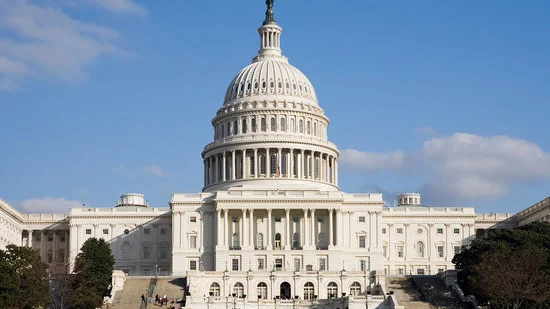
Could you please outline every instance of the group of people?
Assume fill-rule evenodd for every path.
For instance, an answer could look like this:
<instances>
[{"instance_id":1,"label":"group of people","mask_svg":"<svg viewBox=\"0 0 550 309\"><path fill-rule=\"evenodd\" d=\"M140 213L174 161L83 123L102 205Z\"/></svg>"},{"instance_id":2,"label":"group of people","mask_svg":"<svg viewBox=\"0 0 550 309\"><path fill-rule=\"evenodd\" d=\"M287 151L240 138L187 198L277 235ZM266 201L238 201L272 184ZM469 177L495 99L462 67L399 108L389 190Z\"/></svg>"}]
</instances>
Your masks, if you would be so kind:
<instances>
[{"instance_id":1,"label":"group of people","mask_svg":"<svg viewBox=\"0 0 550 309\"><path fill-rule=\"evenodd\" d=\"M168 299L166 294L165 294L162 296L161 296L157 294L155 296L155 304L159 304L159 306L168 305ZM143 293L141 296L141 301L145 303L148 301ZM174 301L172 301L170 307L169 305L168 309L176 309L176 306L174 305ZM185 300L181 299L177 299L176 302L177 303L181 303Z\"/></svg>"},{"instance_id":2,"label":"group of people","mask_svg":"<svg viewBox=\"0 0 550 309\"><path fill-rule=\"evenodd\" d=\"M155 304L160 304L160 306L164 306L163 305L168 303L167 295L165 294L162 296L158 296L160 295L156 294L155 299Z\"/></svg>"}]
</instances>

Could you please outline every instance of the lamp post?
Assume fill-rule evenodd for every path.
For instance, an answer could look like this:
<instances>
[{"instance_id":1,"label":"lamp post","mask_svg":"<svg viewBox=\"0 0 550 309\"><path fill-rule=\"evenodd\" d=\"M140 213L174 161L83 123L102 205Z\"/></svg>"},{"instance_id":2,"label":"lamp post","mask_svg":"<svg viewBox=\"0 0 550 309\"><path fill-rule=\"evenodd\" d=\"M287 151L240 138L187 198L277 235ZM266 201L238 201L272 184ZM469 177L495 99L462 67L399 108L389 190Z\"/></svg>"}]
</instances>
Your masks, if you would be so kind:
<instances>
[{"instance_id":1,"label":"lamp post","mask_svg":"<svg viewBox=\"0 0 550 309\"><path fill-rule=\"evenodd\" d=\"M235 309L236 305L236 293L232 293L233 301L233 309Z\"/></svg>"}]
</instances>

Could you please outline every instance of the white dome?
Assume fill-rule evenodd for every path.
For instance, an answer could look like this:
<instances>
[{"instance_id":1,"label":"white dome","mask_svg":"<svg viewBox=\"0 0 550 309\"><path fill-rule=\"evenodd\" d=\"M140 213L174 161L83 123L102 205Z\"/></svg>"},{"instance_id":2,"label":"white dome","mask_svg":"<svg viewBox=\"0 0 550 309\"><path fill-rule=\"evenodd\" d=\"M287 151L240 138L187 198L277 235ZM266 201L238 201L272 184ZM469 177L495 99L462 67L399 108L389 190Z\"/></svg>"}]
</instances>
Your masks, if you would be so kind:
<instances>
[{"instance_id":1,"label":"white dome","mask_svg":"<svg viewBox=\"0 0 550 309\"><path fill-rule=\"evenodd\" d=\"M271 97L275 96L280 100L291 100L312 105L317 105L317 101L314 89L311 83L308 79L300 70L281 59L262 59L249 65L240 71L229 85L226 92L224 105L230 104L237 99L267 96Z\"/></svg>"}]
</instances>

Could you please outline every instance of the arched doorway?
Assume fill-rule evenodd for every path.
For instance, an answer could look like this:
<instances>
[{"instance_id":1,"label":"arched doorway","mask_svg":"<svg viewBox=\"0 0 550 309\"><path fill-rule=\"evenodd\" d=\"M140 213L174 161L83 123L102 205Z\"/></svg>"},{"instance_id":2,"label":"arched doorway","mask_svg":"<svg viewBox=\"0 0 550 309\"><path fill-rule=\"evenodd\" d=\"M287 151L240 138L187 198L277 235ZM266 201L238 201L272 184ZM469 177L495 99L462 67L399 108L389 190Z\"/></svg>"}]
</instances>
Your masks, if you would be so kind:
<instances>
[{"instance_id":1,"label":"arched doorway","mask_svg":"<svg viewBox=\"0 0 550 309\"><path fill-rule=\"evenodd\" d=\"M283 299L291 299L291 287L289 283L287 282L283 282L280 286L280 298Z\"/></svg>"}]
</instances>

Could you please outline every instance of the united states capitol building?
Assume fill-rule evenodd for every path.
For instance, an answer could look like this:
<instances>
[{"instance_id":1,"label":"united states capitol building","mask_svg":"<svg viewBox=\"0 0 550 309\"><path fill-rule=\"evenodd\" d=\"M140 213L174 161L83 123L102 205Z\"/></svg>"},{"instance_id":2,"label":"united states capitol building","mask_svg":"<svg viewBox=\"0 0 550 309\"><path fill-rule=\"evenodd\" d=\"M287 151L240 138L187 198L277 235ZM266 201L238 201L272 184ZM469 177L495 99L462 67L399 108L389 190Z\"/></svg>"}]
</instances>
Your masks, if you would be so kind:
<instances>
[{"instance_id":1,"label":"united states capitol building","mask_svg":"<svg viewBox=\"0 0 550 309\"><path fill-rule=\"evenodd\" d=\"M419 193L404 193L397 196L398 206L386 207L381 193L346 193L339 190L339 149L328 138L329 121L317 99L314 88L306 76L289 62L280 49L282 29L274 20L273 9L269 5L264 23L259 27L260 49L250 64L238 72L227 88L223 103L212 120L215 139L202 150L204 169L204 187L201 193L173 193L168 207L149 207L143 194L133 193L123 194L117 204L110 208L72 208L68 214L22 214L0 198L0 249L9 244L28 246L39 251L43 260L54 268L70 268L83 243L90 237L104 238L111 246L116 262L115 268L131 276L169 276L186 278L193 307L204 308L203 296L223 297L230 295L236 299L263 300L281 299L320 300L334 297L367 295L389 275L434 274L454 268L452 258L463 246L467 246L479 231L505 221L510 226L541 220L550 221L550 198L516 214L479 214L471 207L423 207Z\"/></svg>"}]
</instances>

